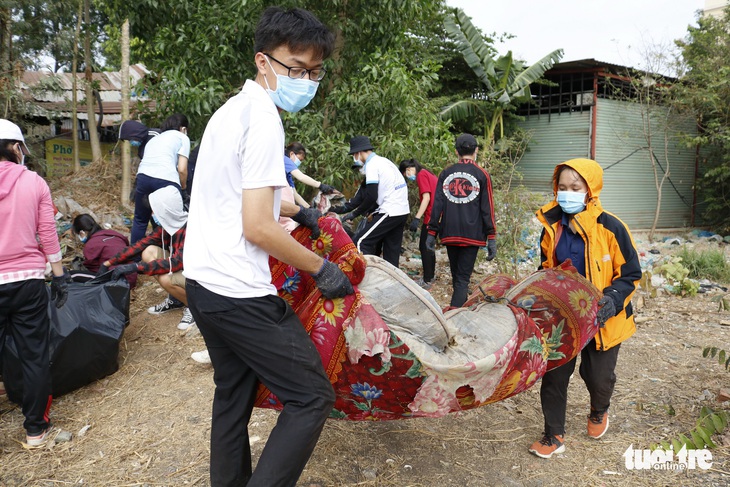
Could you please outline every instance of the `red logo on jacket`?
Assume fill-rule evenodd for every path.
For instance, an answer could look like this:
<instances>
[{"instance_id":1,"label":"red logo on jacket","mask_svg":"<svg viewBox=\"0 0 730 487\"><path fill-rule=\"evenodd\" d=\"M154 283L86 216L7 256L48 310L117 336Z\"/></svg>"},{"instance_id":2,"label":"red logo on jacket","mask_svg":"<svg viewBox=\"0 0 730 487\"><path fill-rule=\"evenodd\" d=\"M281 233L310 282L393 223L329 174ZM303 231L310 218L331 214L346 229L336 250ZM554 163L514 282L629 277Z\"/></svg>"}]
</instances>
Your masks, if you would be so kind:
<instances>
[{"instance_id":1,"label":"red logo on jacket","mask_svg":"<svg viewBox=\"0 0 730 487\"><path fill-rule=\"evenodd\" d=\"M464 172L455 172L445 178L442 189L447 199L453 203L460 204L469 203L478 197L480 193L480 185L478 181L472 174Z\"/></svg>"}]
</instances>

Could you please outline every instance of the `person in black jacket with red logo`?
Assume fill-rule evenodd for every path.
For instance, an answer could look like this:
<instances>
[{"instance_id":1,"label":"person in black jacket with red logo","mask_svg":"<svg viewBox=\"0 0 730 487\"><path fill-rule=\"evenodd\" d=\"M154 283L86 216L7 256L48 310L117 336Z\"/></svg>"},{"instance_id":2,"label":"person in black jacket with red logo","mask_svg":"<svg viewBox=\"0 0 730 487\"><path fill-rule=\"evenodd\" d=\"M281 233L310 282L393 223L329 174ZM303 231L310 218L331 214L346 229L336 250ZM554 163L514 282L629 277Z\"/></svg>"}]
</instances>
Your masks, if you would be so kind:
<instances>
[{"instance_id":1,"label":"person in black jacket with red logo","mask_svg":"<svg viewBox=\"0 0 730 487\"><path fill-rule=\"evenodd\" d=\"M443 170L439 176L430 220L428 224L428 235L425 246L430 250L435 250L436 236L440 236L441 243L446 245L452 278L453 290L450 307L460 307L466 301L470 279L479 248L486 246L488 251L487 260L492 260L496 255L496 229L491 178L487 172L476 163L478 145L475 137L469 134L463 134L456 138L455 146L459 161Z\"/></svg>"}]
</instances>

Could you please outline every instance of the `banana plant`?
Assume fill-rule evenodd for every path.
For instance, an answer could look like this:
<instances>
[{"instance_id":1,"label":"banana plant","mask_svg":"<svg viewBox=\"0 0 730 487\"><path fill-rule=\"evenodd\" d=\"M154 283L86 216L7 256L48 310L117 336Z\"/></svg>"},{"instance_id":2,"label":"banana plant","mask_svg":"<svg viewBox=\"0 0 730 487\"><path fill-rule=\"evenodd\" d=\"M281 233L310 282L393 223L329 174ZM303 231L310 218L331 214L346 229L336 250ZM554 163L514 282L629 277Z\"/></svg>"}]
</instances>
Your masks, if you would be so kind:
<instances>
[{"instance_id":1,"label":"banana plant","mask_svg":"<svg viewBox=\"0 0 730 487\"><path fill-rule=\"evenodd\" d=\"M563 49L554 50L531 66L520 60L514 59L511 51L495 59L488 45L482 35L462 9L455 8L445 19L445 27L448 34L456 43L466 62L477 77L484 91L467 99L457 101L445 107L441 112L442 118L457 121L478 117L483 118L485 130L484 137L488 144L493 145L497 126L500 128L500 137L504 136L503 115L507 108L530 100L530 84L541 78L544 73L560 60L563 54Z\"/></svg>"}]
</instances>

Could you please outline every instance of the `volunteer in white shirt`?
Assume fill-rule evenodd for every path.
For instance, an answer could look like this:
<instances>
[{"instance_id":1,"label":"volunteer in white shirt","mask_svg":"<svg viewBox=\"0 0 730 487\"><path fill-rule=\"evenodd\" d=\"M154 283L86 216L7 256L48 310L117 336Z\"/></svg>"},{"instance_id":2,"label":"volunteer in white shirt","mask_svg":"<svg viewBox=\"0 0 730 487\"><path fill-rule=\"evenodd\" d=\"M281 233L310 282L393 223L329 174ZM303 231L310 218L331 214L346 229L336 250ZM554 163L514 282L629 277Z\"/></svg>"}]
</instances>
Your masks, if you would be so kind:
<instances>
[{"instance_id":1,"label":"volunteer in white shirt","mask_svg":"<svg viewBox=\"0 0 730 487\"><path fill-rule=\"evenodd\" d=\"M355 292L341 269L298 243L277 223L280 213L317 230L317 211L280 201L281 189L287 186L284 167L284 133L279 111L298 111L310 102L324 73L323 62L334 49L334 35L310 12L297 8L285 11L275 6L265 9L255 32L254 59L257 70L256 80L247 80L240 93L227 101L210 119L202 139L198 165L190 205L184 260L184 270L189 307L205 340L214 370L215 394L213 400L210 458L210 482L212 487L295 485L311 454L336 398L318 352L292 308L280 297L271 282L269 255L312 275L324 297L335 299ZM284 406L253 471L247 430L259 381L272 391Z\"/></svg>"},{"instance_id":2,"label":"volunteer in white shirt","mask_svg":"<svg viewBox=\"0 0 730 487\"><path fill-rule=\"evenodd\" d=\"M390 160L375 153L368 136L356 136L351 139L349 154L353 156L354 164L363 166L366 182L364 199L358 207L344 217L343 221L352 220L358 216L365 214L371 209L375 202L378 206L376 211L369 217L366 226L354 236L353 241L362 253L368 255L378 255L381 248L384 259L394 266L398 267L404 227L409 213L408 190L406 181L396 165Z\"/></svg>"},{"instance_id":3,"label":"volunteer in white shirt","mask_svg":"<svg viewBox=\"0 0 730 487\"><path fill-rule=\"evenodd\" d=\"M190 150L190 141L187 135L189 123L187 117L182 114L173 114L164 121L161 129L161 133L147 142L144 155L138 169L135 185L135 207L130 239L132 245L145 236L152 212L149 203L149 195L161 188L171 185L175 186L180 190L185 189L187 180L187 167Z\"/></svg>"}]
</instances>

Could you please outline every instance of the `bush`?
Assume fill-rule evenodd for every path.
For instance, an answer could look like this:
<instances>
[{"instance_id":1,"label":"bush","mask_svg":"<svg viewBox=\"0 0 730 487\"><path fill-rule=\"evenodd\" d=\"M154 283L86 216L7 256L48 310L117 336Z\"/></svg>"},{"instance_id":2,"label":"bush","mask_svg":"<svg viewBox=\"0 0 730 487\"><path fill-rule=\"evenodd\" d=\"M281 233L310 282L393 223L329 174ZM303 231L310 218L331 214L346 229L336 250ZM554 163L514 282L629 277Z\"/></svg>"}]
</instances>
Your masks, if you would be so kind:
<instances>
[{"instance_id":1,"label":"bush","mask_svg":"<svg viewBox=\"0 0 730 487\"><path fill-rule=\"evenodd\" d=\"M682 258L682 263L689 271L688 277L696 279L706 279L720 283L730 283L730 266L726 260L724 253L720 250L710 250L698 251L684 246L677 255Z\"/></svg>"}]
</instances>

